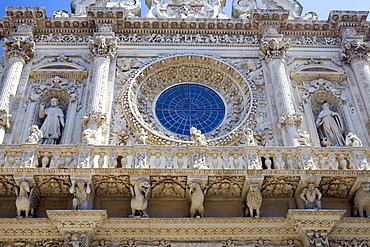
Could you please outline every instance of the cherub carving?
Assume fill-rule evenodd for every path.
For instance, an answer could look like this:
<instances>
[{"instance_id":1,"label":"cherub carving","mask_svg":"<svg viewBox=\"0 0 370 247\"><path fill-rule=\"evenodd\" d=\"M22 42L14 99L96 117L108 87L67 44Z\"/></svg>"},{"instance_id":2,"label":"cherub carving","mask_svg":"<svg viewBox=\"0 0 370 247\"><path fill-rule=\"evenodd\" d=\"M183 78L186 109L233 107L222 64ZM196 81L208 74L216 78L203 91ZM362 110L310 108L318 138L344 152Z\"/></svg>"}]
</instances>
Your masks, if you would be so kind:
<instances>
[{"instance_id":1,"label":"cherub carving","mask_svg":"<svg viewBox=\"0 0 370 247\"><path fill-rule=\"evenodd\" d=\"M202 132L196 128L192 126L190 130L191 140L193 140L196 145L205 146L207 146L207 141L204 134L202 134Z\"/></svg>"},{"instance_id":2,"label":"cherub carving","mask_svg":"<svg viewBox=\"0 0 370 247\"><path fill-rule=\"evenodd\" d=\"M40 141L41 138L43 138L43 134L41 130L39 129L37 125L33 125L29 127L29 134L26 140L27 143L36 144Z\"/></svg>"},{"instance_id":3,"label":"cherub carving","mask_svg":"<svg viewBox=\"0 0 370 247\"><path fill-rule=\"evenodd\" d=\"M346 146L361 147L363 146L363 144L359 137L351 132L349 132L346 137Z\"/></svg>"}]
</instances>

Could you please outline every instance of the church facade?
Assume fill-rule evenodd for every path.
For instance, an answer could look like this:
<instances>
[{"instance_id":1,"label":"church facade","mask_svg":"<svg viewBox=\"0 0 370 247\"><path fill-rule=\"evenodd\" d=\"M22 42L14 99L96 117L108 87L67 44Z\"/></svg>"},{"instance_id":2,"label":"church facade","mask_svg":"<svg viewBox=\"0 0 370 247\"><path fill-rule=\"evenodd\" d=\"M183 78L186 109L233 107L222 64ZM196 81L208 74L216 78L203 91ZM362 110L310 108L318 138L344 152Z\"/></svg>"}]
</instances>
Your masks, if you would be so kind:
<instances>
[{"instance_id":1,"label":"church facade","mask_svg":"<svg viewBox=\"0 0 370 247\"><path fill-rule=\"evenodd\" d=\"M223 12L226 0L147 0L149 12L141 15L141 2L137 0L72 0L70 14L64 10L56 10L52 17L47 17L43 7L6 7L6 15L0 19L0 36L3 41L3 55L0 61L0 242L2 246L55 247L143 247L147 246L176 247L253 247L370 246L370 66L370 24L367 11L331 11L327 20L320 20L313 11L302 16L302 5L296 0L233 0L231 18Z\"/></svg>"}]
</instances>

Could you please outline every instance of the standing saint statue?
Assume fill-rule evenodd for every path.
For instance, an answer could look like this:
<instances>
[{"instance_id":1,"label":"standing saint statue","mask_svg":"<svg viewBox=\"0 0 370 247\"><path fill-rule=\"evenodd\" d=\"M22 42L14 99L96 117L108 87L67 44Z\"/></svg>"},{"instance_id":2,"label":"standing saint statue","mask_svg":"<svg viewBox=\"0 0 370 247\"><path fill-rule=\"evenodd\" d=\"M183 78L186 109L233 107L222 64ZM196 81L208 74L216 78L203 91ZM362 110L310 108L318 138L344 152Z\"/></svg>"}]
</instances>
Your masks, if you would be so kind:
<instances>
[{"instance_id":1,"label":"standing saint statue","mask_svg":"<svg viewBox=\"0 0 370 247\"><path fill-rule=\"evenodd\" d=\"M341 118L338 113L330 110L329 105L328 103L324 103L322 106L322 110L317 118L316 123L319 135L321 140L330 142L331 145L336 146L344 146L345 142L343 134L344 128Z\"/></svg>"},{"instance_id":2,"label":"standing saint statue","mask_svg":"<svg viewBox=\"0 0 370 247\"><path fill-rule=\"evenodd\" d=\"M58 107L58 99L53 97L50 101L51 106L49 108L45 109L45 105L41 104L39 115L40 118L45 119L44 123L42 125L41 129L40 129L43 135L42 142L42 144L56 144L59 139L60 139L61 135L61 125L64 129L65 124L64 119L64 115L62 109Z\"/></svg>"}]
</instances>

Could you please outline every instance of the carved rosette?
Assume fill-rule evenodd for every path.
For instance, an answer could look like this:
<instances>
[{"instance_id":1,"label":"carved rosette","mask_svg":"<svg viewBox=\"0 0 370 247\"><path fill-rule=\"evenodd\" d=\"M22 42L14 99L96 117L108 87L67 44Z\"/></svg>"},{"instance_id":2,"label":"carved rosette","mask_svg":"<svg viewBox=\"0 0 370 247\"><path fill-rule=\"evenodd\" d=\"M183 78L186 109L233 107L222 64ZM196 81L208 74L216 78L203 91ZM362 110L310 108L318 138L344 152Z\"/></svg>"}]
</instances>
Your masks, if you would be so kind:
<instances>
[{"instance_id":1,"label":"carved rosette","mask_svg":"<svg viewBox=\"0 0 370 247\"><path fill-rule=\"evenodd\" d=\"M32 38L31 37L23 36L13 36L15 37L8 38L4 38L4 44L6 48L6 57L8 60L12 58L16 57L22 60L26 63L31 59L34 57L34 52L35 44Z\"/></svg>"},{"instance_id":2,"label":"carved rosette","mask_svg":"<svg viewBox=\"0 0 370 247\"><path fill-rule=\"evenodd\" d=\"M226 115L224 121L215 129L205 135L209 145L224 146L232 143L238 140L243 133L245 126L250 126L254 118L256 110L256 102L254 94L255 88L239 72L229 65L219 60L208 56L188 55L175 55L150 63L129 80L126 91L117 91L117 93L121 92L121 95L116 95L115 98L123 98L122 107L127 120L136 132L143 130L148 131L148 137L147 142L152 144L170 146L168 145L185 146L193 145L188 136L178 135L169 131L160 124L155 113L154 100L163 92L170 87L184 83L197 83L208 87L219 93L224 100L226 111Z\"/></svg>"},{"instance_id":3,"label":"carved rosette","mask_svg":"<svg viewBox=\"0 0 370 247\"><path fill-rule=\"evenodd\" d=\"M105 36L98 36L94 39L90 39L88 43L89 48L91 53L94 58L102 58L113 59L115 54L118 47L117 44L117 40L114 38L110 39L108 43Z\"/></svg>"},{"instance_id":4,"label":"carved rosette","mask_svg":"<svg viewBox=\"0 0 370 247\"><path fill-rule=\"evenodd\" d=\"M269 63L274 60L278 59L279 60L284 60L286 57L286 52L289 48L290 47L290 43L286 41L279 41L276 39L271 39L271 40L263 42L260 47L260 52L261 56L265 59L267 63Z\"/></svg>"},{"instance_id":5,"label":"carved rosette","mask_svg":"<svg viewBox=\"0 0 370 247\"><path fill-rule=\"evenodd\" d=\"M370 60L370 42L366 42L366 43L361 40L354 40L349 42L345 42L342 47L341 56L340 56L342 60L349 64L353 63L357 61L363 60L367 62Z\"/></svg>"}]
</instances>

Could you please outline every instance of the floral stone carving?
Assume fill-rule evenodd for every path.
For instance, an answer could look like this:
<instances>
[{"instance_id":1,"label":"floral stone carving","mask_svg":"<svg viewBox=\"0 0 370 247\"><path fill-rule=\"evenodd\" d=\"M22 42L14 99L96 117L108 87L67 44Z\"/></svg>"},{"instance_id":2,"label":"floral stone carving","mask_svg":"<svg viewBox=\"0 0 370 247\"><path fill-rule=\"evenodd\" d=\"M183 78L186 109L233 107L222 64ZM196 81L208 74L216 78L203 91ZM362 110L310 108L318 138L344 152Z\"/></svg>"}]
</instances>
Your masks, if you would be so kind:
<instances>
[{"instance_id":1,"label":"floral stone carving","mask_svg":"<svg viewBox=\"0 0 370 247\"><path fill-rule=\"evenodd\" d=\"M50 197L55 196L62 197L66 197L70 196L69 190L71 186L71 182L70 181L69 176L56 175L50 176L45 176L41 175L39 176L35 176L35 180L38 187L42 196L45 197Z\"/></svg>"},{"instance_id":2,"label":"floral stone carving","mask_svg":"<svg viewBox=\"0 0 370 247\"><path fill-rule=\"evenodd\" d=\"M353 184L355 179L353 178L348 177L344 178L338 177L323 177L320 183L321 192L325 198L326 197L343 198L341 199L347 198L349 192Z\"/></svg>"},{"instance_id":3,"label":"floral stone carving","mask_svg":"<svg viewBox=\"0 0 370 247\"><path fill-rule=\"evenodd\" d=\"M126 198L130 197L130 190L129 177L127 176L113 176L115 175L103 176L97 175L93 177L95 188L95 192L96 196L122 196Z\"/></svg>"},{"instance_id":4,"label":"floral stone carving","mask_svg":"<svg viewBox=\"0 0 370 247\"><path fill-rule=\"evenodd\" d=\"M299 181L299 177L266 177L262 186L261 192L264 198L265 197L293 197Z\"/></svg>"},{"instance_id":5,"label":"floral stone carving","mask_svg":"<svg viewBox=\"0 0 370 247\"><path fill-rule=\"evenodd\" d=\"M209 176L207 188L208 186L207 195L209 197L240 197L241 195L245 179L244 177L230 177L224 176L222 177L210 177Z\"/></svg>"},{"instance_id":6,"label":"floral stone carving","mask_svg":"<svg viewBox=\"0 0 370 247\"><path fill-rule=\"evenodd\" d=\"M187 177L183 176L174 177L168 176L163 177L155 176L151 178L152 189L151 196L155 198L158 197L185 197L185 193Z\"/></svg>"}]
</instances>

